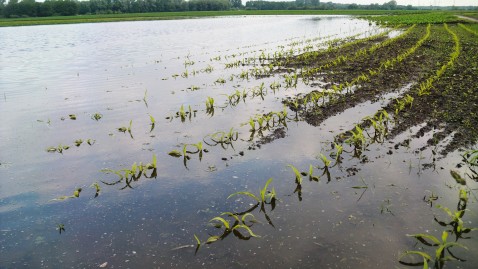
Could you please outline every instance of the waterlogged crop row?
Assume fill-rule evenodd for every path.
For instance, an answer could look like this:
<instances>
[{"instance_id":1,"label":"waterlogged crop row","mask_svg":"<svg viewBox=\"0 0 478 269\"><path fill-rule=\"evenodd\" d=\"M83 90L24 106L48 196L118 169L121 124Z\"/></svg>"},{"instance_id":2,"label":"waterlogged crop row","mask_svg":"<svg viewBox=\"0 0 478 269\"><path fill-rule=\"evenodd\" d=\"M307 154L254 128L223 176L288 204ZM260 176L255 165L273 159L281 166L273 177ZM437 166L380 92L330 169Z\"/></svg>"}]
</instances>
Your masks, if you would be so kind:
<instances>
[{"instance_id":1,"label":"waterlogged crop row","mask_svg":"<svg viewBox=\"0 0 478 269\"><path fill-rule=\"evenodd\" d=\"M393 38L387 39L384 41L374 45L369 48L365 48L358 51L351 57L341 55L337 57L333 60L327 63L317 67L311 68L303 68L301 75L303 77L311 77L315 74L319 72L339 65L344 63L348 61L352 61L356 60L360 57L363 57L368 55L372 55L377 50L388 46L401 39L405 38L414 29L416 25L413 25L401 34ZM386 32L387 34L390 32Z\"/></svg>"},{"instance_id":2,"label":"waterlogged crop row","mask_svg":"<svg viewBox=\"0 0 478 269\"><path fill-rule=\"evenodd\" d=\"M375 142L383 142L389 130L389 124L390 118L386 107L375 114L375 115L366 117L351 130L338 136L339 140L345 140L345 142L354 146L356 152L355 156L358 157L368 144ZM448 68L452 67L454 63L460 54L460 42L458 36L444 23L444 27L453 38L455 44L453 50L449 56L449 60L445 63L444 63L440 69L436 71L436 74L429 78L424 82L420 83L415 91L419 97L424 94L430 94L429 90L433 87L433 82L439 79ZM389 111L393 107L394 117L397 118L400 112L412 106L415 99L409 94L407 94L401 98L397 98L389 104ZM373 129L373 135L370 135L366 129L370 125ZM365 132L370 139L370 141L366 140Z\"/></svg>"},{"instance_id":3,"label":"waterlogged crop row","mask_svg":"<svg viewBox=\"0 0 478 269\"><path fill-rule=\"evenodd\" d=\"M422 46L425 41L430 37L431 31L430 32L431 25L429 24L426 29L426 32L422 38L416 42L413 46L409 48L404 52L400 54L396 57L392 59L388 59L380 63L378 68L373 69L369 69L367 73L363 73L351 80L341 84L337 85L333 84L331 91L317 92L313 92L309 94L304 98L300 99L298 98L293 102L286 100L285 103L290 106L293 106L297 108L299 104L305 107L311 102L314 106L317 106L320 99L322 99L322 103L332 98L336 95L343 93L344 90L350 91L352 87L361 83L370 81L372 77L377 75L390 68L397 64L399 64L411 55L416 52L417 49Z\"/></svg>"}]
</instances>

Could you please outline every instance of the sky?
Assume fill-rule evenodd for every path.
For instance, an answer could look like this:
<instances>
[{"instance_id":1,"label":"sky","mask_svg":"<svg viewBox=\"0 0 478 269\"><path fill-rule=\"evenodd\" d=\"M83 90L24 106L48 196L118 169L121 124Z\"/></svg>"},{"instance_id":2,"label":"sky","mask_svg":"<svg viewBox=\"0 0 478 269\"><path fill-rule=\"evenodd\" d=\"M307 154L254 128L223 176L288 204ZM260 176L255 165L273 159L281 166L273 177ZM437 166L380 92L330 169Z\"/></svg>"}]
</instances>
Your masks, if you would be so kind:
<instances>
[{"instance_id":1,"label":"sky","mask_svg":"<svg viewBox=\"0 0 478 269\"><path fill-rule=\"evenodd\" d=\"M398 5L429 6L429 5L440 6L454 6L452 5L461 6L478 6L478 0L396 0ZM391 1L389 0L321 0L321 2L329 2L347 4L355 3L358 4L369 4L376 3L381 4Z\"/></svg>"}]
</instances>

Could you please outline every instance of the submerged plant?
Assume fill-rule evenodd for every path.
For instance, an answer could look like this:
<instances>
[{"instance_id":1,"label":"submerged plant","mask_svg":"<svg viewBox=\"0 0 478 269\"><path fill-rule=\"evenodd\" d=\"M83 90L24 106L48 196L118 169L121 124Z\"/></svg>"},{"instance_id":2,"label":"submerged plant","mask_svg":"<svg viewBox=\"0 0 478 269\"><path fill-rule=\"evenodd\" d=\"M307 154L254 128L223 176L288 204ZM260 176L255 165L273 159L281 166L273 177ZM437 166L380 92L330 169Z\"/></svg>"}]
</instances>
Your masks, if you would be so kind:
<instances>
[{"instance_id":1,"label":"submerged plant","mask_svg":"<svg viewBox=\"0 0 478 269\"><path fill-rule=\"evenodd\" d=\"M82 188L77 188L73 193L73 195L69 196L61 196L57 198L51 200L54 201L61 201L71 198L79 198L80 194L82 190Z\"/></svg>"},{"instance_id":2,"label":"submerged plant","mask_svg":"<svg viewBox=\"0 0 478 269\"><path fill-rule=\"evenodd\" d=\"M286 165L291 168L295 175L295 179L296 183L301 184L302 184L302 175L300 171L294 166L289 164L290 165Z\"/></svg>"},{"instance_id":3,"label":"submerged plant","mask_svg":"<svg viewBox=\"0 0 478 269\"><path fill-rule=\"evenodd\" d=\"M210 97L207 97L206 104L206 112L209 116L209 113L212 117L214 114L214 98Z\"/></svg>"},{"instance_id":4,"label":"submerged plant","mask_svg":"<svg viewBox=\"0 0 478 269\"><path fill-rule=\"evenodd\" d=\"M428 234L417 234L407 235L407 236L416 238L420 242L428 246L435 247L435 253L433 257L427 253L422 251L406 251L401 255L400 260L401 263L408 264L408 263L401 261L405 256L414 255L422 256L424 267L429 261L434 262L434 268L440 269L443 268L445 261L456 260L456 257L451 253L450 249L453 247L459 247L464 249L468 249L467 247L461 244L454 242L448 242L447 240L449 233L447 230L442 232L441 240L432 235ZM445 256L445 250L451 255Z\"/></svg>"},{"instance_id":5,"label":"submerged plant","mask_svg":"<svg viewBox=\"0 0 478 269\"><path fill-rule=\"evenodd\" d=\"M65 228L64 224L58 224L56 230L60 231L59 232L60 235L62 232L65 232Z\"/></svg>"},{"instance_id":6,"label":"submerged plant","mask_svg":"<svg viewBox=\"0 0 478 269\"><path fill-rule=\"evenodd\" d=\"M94 183L89 187L94 188L95 188L95 196L94 196L95 198L99 196L101 189L100 185L99 184L95 182L96 183Z\"/></svg>"},{"instance_id":7,"label":"submerged plant","mask_svg":"<svg viewBox=\"0 0 478 269\"><path fill-rule=\"evenodd\" d=\"M152 132L154 130L155 126L155 119L152 115L148 114L150 118L150 120L151 124L150 122L151 127L150 132Z\"/></svg>"},{"instance_id":8,"label":"submerged plant","mask_svg":"<svg viewBox=\"0 0 478 269\"><path fill-rule=\"evenodd\" d=\"M79 147L83 142L83 140L82 139L78 139L74 141L76 147Z\"/></svg>"},{"instance_id":9,"label":"submerged plant","mask_svg":"<svg viewBox=\"0 0 478 269\"><path fill-rule=\"evenodd\" d=\"M271 183L273 179L271 178L269 179L268 179L264 186L260 191L258 196L250 192L246 191L236 192L228 196L227 199L228 199L237 195L245 195L250 197L257 201L257 202L261 204L261 208L262 207L266 204L271 204L275 203L276 197L276 193L274 188L271 190L268 189L269 184Z\"/></svg>"},{"instance_id":10,"label":"submerged plant","mask_svg":"<svg viewBox=\"0 0 478 269\"><path fill-rule=\"evenodd\" d=\"M61 154L62 154L64 150L68 150L70 147L71 146L59 144L57 147L52 146L47 148L46 150L47 152L51 152L52 153L57 152Z\"/></svg>"},{"instance_id":11,"label":"submerged plant","mask_svg":"<svg viewBox=\"0 0 478 269\"><path fill-rule=\"evenodd\" d=\"M130 184L134 181L138 181L141 177L150 178L157 178L157 158L155 154L153 155L151 163L143 164L141 161L138 165L136 162L132 164L130 169L127 168L118 170L106 169L102 169L101 172L108 174L113 174L117 175L119 179L114 182L110 182L100 181L106 185L115 185L125 181L125 186L120 189L133 188ZM152 170L149 175L146 173L150 170Z\"/></svg>"},{"instance_id":12,"label":"submerged plant","mask_svg":"<svg viewBox=\"0 0 478 269\"><path fill-rule=\"evenodd\" d=\"M90 117L94 120L98 121L104 116L100 113L95 113Z\"/></svg>"},{"instance_id":13,"label":"submerged plant","mask_svg":"<svg viewBox=\"0 0 478 269\"><path fill-rule=\"evenodd\" d=\"M227 149L228 145L234 148L232 143L238 139L238 132L233 129L235 128L231 128L228 133L222 131L213 133L214 134L207 135L203 140L207 145L211 146L215 146L219 144L223 149Z\"/></svg>"}]
</instances>

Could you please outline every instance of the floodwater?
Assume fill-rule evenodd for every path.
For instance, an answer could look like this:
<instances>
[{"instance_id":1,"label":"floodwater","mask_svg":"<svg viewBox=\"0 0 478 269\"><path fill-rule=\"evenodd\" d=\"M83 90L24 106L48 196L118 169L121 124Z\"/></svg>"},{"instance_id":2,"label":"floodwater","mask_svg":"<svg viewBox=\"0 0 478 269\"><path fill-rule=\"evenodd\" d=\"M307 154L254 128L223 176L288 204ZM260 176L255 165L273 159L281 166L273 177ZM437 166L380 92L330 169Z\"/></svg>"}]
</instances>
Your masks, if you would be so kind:
<instances>
[{"instance_id":1,"label":"floodwater","mask_svg":"<svg viewBox=\"0 0 478 269\"><path fill-rule=\"evenodd\" d=\"M431 150L416 152L426 141L427 136L413 140L409 147L402 147L392 155L385 154L389 147L409 136L406 132L392 141L370 145L367 152L368 162L362 162L345 153L343 163L330 169L330 182L325 173L317 183L305 177L299 192L290 164L305 172L313 164L316 175L321 175L322 162L316 157L322 153L329 157L334 136L350 128L362 118L375 112L386 99L376 103L367 102L328 119L317 128L293 119L294 112L288 110L287 127L265 130L263 134L251 133L248 121L256 115L283 110L282 99L314 88L299 82L296 88L281 88L275 93L268 86L274 82L283 82L282 75L259 79L240 79L240 73L260 67L259 63L225 68L227 63L305 47L324 48L324 42L337 38L369 36L384 31L366 21L343 16L238 16L223 18L0 28L0 140L0 268L376 268L405 267L398 262L401 252L414 248L416 241L406 234L429 233L440 238L442 229L433 218L448 219L436 204L455 209L458 202L458 188L448 172L462 160L458 152L434 161ZM226 212L242 212L250 210L257 220L250 228L257 238L242 238L233 233L211 244L204 244L210 236L223 234L209 224L209 220ZM127 182L103 169L129 169L135 163L150 163L157 156L157 175L150 177L151 169L137 180ZM245 195L227 196L238 191L249 191L256 195L270 177L278 198L274 209L268 203L262 211L253 199ZM459 241L470 250L457 249L454 254L468 261L447 263L448 268L472 268L478 263L476 239ZM226 95L260 88L263 82L267 92L263 98L251 95L232 106ZM212 143L209 135L218 132L228 132L232 127L237 136L231 144ZM478 226L475 198L470 200L464 219L466 228ZM200 158L192 146L187 146L189 158L168 156L173 149L183 153L183 145L199 143L206 149ZM271 134L274 130L281 134L278 139L257 146L257 142ZM214 113L205 109L208 96L214 98ZM440 197L431 206L423 199L433 195ZM70 146L61 152L47 152L48 147L59 147ZM191 113L182 119L178 116L181 106ZM58 199L63 196L71 196L79 188L83 188L78 197ZM203 242L197 253L195 235ZM119 132L118 128L129 127L131 120L131 132ZM435 168L423 169L425 163L433 163ZM101 114L101 120L91 119L95 113ZM239 228L241 234L247 236L246 228ZM93 183L101 187L98 196ZM74 144L79 139L84 141L79 147ZM235 219L222 215L232 224ZM155 119L154 129L150 117Z\"/></svg>"}]
</instances>

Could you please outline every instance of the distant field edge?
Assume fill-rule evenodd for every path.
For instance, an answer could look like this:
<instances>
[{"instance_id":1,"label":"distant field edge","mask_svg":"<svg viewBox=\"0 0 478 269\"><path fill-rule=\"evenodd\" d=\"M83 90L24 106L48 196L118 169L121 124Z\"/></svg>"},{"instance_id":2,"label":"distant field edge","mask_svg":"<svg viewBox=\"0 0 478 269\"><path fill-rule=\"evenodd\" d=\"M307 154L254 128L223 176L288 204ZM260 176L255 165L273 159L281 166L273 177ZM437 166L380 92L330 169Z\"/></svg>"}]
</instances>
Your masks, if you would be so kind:
<instances>
[{"instance_id":1,"label":"distant field edge","mask_svg":"<svg viewBox=\"0 0 478 269\"><path fill-rule=\"evenodd\" d=\"M395 15L406 14L427 13L431 11L405 10L235 10L233 11L204 11L182 12L166 12L144 13L105 14L91 15L62 16L46 17L14 18L11 19L5 18L0 19L0 27L25 26L40 25L63 24L90 23L132 21L165 20L184 19L188 19L204 17L229 16L254 15L359 15L363 16L368 15Z\"/></svg>"}]
</instances>

